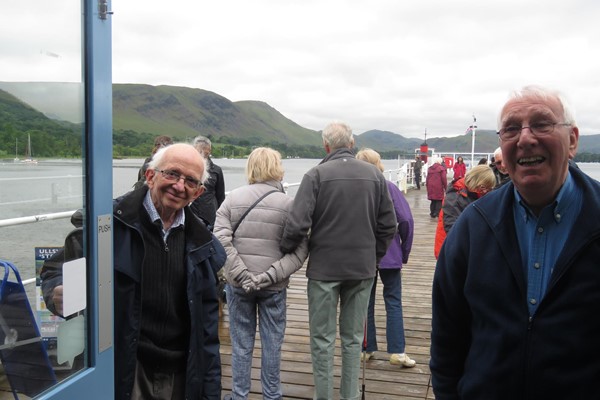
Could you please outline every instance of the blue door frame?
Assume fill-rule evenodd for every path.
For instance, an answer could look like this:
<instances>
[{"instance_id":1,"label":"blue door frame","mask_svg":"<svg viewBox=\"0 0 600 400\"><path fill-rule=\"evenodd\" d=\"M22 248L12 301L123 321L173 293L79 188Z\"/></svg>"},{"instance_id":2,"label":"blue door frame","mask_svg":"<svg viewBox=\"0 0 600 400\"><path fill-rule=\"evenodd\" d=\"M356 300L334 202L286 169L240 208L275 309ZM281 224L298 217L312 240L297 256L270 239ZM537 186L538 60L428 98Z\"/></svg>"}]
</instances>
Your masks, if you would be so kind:
<instances>
[{"instance_id":1,"label":"blue door frame","mask_svg":"<svg viewBox=\"0 0 600 400\"><path fill-rule=\"evenodd\" d=\"M85 190L88 221L88 267L90 272L88 286L89 299L88 306L89 316L88 339L89 367L63 382L38 398L43 399L71 399L102 400L111 399L114 395L114 351L113 347L112 260L112 173L106 173L112 170L112 61L111 12L102 15L102 11L110 10L111 0L82 0L84 14L82 27L84 40L82 61L83 65L85 90L85 109L86 125L84 154L87 186Z\"/></svg>"}]
</instances>

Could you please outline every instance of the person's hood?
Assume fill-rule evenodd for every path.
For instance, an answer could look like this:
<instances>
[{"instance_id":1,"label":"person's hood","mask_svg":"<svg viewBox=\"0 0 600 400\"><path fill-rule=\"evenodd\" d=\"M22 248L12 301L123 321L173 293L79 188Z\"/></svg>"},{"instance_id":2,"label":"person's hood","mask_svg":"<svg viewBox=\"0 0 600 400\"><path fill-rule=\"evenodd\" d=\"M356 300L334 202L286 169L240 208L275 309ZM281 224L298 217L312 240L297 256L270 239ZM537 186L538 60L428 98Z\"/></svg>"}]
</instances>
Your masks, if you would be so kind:
<instances>
[{"instance_id":1,"label":"person's hood","mask_svg":"<svg viewBox=\"0 0 600 400\"><path fill-rule=\"evenodd\" d=\"M429 170L437 172L438 171L445 171L446 169L445 167L440 164L436 163L433 163L428 169L429 172Z\"/></svg>"},{"instance_id":2,"label":"person's hood","mask_svg":"<svg viewBox=\"0 0 600 400\"><path fill-rule=\"evenodd\" d=\"M458 179L453 181L452 184L453 188L457 191L461 191L462 189L466 189L466 186L464 181L464 177L462 177Z\"/></svg>"}]
</instances>

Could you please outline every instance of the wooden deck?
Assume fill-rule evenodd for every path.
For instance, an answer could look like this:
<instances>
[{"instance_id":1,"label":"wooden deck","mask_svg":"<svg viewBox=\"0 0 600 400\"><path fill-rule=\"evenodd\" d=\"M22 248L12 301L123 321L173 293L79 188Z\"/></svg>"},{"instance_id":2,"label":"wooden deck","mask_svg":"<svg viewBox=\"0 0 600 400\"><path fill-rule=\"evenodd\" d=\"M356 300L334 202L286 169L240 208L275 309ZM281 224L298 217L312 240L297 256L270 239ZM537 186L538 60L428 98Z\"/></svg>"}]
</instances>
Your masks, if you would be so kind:
<instances>
[{"instance_id":1,"label":"wooden deck","mask_svg":"<svg viewBox=\"0 0 600 400\"><path fill-rule=\"evenodd\" d=\"M376 304L376 320L378 344L381 351L376 354L376 358L367 362L365 386L365 398L375 400L412 399L435 399L430 384L429 355L431 320L431 286L435 264L433 253L433 243L436 221L429 217L429 203L425 190L410 190L406 196L411 208L415 222L415 237L409 261L404 267L402 275L403 291L403 307L406 344L406 351L417 363L416 368L404 369L390 365L386 354L385 321L385 310L380 288ZM311 360L309 345L309 336L305 273L304 268L292 276L287 301L287 327L282 352L281 375L284 399L313 399L313 384ZM227 309L226 305L223 310L220 334L221 342L223 395L231 392L231 350ZM260 380L260 339L257 333L256 348L253 355L252 385L249 399L262 399ZM339 385L341 362L338 338L335 361L335 396Z\"/></svg>"}]
</instances>

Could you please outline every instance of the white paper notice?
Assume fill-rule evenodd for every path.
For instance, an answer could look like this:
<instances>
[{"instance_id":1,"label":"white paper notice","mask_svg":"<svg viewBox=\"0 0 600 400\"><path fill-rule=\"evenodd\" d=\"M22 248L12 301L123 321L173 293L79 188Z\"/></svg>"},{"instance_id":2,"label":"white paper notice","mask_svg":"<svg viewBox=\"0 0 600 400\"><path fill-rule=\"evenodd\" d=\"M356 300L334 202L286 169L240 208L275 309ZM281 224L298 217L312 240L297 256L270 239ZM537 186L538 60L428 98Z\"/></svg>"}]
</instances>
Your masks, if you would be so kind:
<instances>
[{"instance_id":1,"label":"white paper notice","mask_svg":"<svg viewBox=\"0 0 600 400\"><path fill-rule=\"evenodd\" d=\"M86 292L87 287L86 282L86 259L83 258L63 263L63 314L65 317L86 309Z\"/></svg>"}]
</instances>

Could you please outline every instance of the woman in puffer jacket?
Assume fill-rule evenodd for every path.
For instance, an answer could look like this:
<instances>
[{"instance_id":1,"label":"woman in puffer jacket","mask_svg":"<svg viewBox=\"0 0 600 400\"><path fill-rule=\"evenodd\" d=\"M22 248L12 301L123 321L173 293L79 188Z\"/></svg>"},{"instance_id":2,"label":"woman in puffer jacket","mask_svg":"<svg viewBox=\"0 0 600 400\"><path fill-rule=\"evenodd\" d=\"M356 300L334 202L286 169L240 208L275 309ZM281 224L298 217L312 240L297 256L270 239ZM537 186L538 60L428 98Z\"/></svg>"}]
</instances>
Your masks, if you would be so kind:
<instances>
[{"instance_id":1,"label":"woman in puffer jacket","mask_svg":"<svg viewBox=\"0 0 600 400\"><path fill-rule=\"evenodd\" d=\"M496 183L495 176L491 168L486 165L477 165L470 170L464 177L453 181L447 190L442 209L439 216L434 243L434 253L436 260L447 234L465 208L470 204L486 194L494 188Z\"/></svg>"},{"instance_id":2,"label":"woman in puffer jacket","mask_svg":"<svg viewBox=\"0 0 600 400\"><path fill-rule=\"evenodd\" d=\"M278 247L293 200L284 193L282 183L284 173L280 153L270 148L262 147L253 150L247 161L246 172L249 185L234 190L224 200L217 212L214 233L226 250L227 256L224 272L227 283L225 288L229 315L232 350L232 399L247 399L251 384L251 371L257 321L257 313L262 346L261 381L264 399L282 399L280 376L280 355L286 324L286 290L290 275L301 268L308 254L307 240L303 241L296 251L283 255Z\"/></svg>"}]
</instances>

